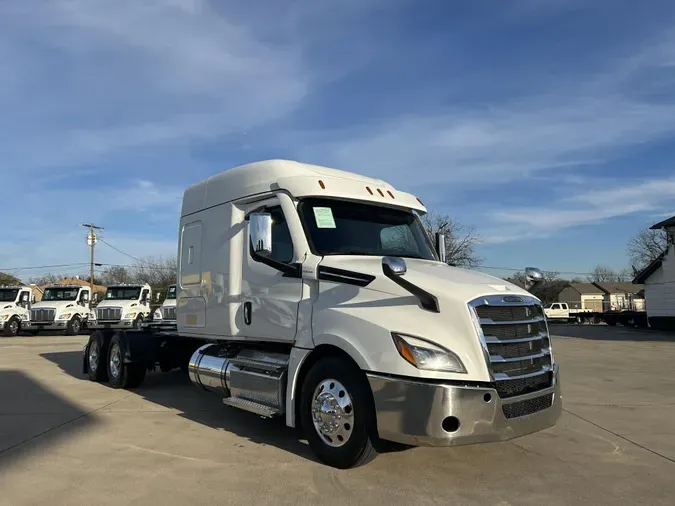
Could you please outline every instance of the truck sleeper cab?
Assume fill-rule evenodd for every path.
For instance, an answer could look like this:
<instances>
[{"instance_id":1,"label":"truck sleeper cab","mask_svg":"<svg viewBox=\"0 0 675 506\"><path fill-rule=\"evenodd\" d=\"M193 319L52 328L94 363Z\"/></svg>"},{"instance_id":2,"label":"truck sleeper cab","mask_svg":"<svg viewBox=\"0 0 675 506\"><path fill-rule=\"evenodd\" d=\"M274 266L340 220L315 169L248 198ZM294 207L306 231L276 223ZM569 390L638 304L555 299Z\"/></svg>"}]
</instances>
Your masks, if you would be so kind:
<instances>
[{"instance_id":1,"label":"truck sleeper cab","mask_svg":"<svg viewBox=\"0 0 675 506\"><path fill-rule=\"evenodd\" d=\"M31 288L24 286L0 286L0 333L6 337L16 336L25 325L29 318L29 310L31 306L32 297Z\"/></svg>"},{"instance_id":2,"label":"truck sleeper cab","mask_svg":"<svg viewBox=\"0 0 675 506\"><path fill-rule=\"evenodd\" d=\"M46 288L42 296L42 300L32 305L30 312L30 319L24 326L26 332L33 334L46 330L64 332L68 335L78 335L87 323L89 315L90 287L74 285L54 285Z\"/></svg>"},{"instance_id":3,"label":"truck sleeper cab","mask_svg":"<svg viewBox=\"0 0 675 506\"><path fill-rule=\"evenodd\" d=\"M152 290L149 284L121 284L107 287L106 292L103 299L89 316L90 321L88 326L93 330L112 329L139 329L144 320L150 313L150 305Z\"/></svg>"},{"instance_id":4,"label":"truck sleeper cab","mask_svg":"<svg viewBox=\"0 0 675 506\"><path fill-rule=\"evenodd\" d=\"M413 445L448 446L510 439L555 425L562 408L557 364L553 360L547 325L539 300L524 290L497 278L441 263L417 215L427 212L420 200L378 180L323 167L276 159L235 168L186 189L179 226L177 327L174 333L96 336L84 351L84 369L91 371L91 350L111 348L115 342L155 339L165 351L174 337L185 352L186 340L193 340L188 369L191 380L199 387L220 394L224 403L266 416L284 416L288 426L301 426L315 454L328 465L343 468L364 464L375 456L378 438ZM142 369L152 367L159 354L135 360L125 350L126 364L133 369L129 385L137 384ZM541 274L531 270L532 281Z\"/></svg>"}]
</instances>

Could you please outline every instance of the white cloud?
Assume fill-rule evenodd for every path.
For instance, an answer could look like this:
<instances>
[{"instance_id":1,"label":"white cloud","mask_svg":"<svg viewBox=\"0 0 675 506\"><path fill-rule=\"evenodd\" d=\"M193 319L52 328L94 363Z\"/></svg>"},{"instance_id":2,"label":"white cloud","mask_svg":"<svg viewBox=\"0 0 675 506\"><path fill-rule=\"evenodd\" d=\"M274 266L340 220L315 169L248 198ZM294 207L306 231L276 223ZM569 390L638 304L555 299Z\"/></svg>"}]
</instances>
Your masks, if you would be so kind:
<instances>
[{"instance_id":1,"label":"white cloud","mask_svg":"<svg viewBox=\"0 0 675 506\"><path fill-rule=\"evenodd\" d=\"M497 243L529 237L544 237L554 235L573 227L598 223L607 219L620 217L639 212L654 211L671 205L675 199L675 177L643 182L630 181L607 188L585 192L578 195L562 199L552 205L511 209L490 213L491 220L499 224L492 230L488 230L485 236L486 242Z\"/></svg>"},{"instance_id":2,"label":"white cloud","mask_svg":"<svg viewBox=\"0 0 675 506\"><path fill-rule=\"evenodd\" d=\"M0 153L3 159L27 168L35 168L82 164L103 155L123 149L210 137L261 125L293 110L307 93L310 79L296 47L262 42L255 27L244 28L213 11L209 3L204 1L54 0L27 3L16 0L0 5L0 62L4 68L12 68L12 77L3 77L0 100L7 131ZM48 98L37 94L47 90L37 83L51 82Z\"/></svg>"}]
</instances>

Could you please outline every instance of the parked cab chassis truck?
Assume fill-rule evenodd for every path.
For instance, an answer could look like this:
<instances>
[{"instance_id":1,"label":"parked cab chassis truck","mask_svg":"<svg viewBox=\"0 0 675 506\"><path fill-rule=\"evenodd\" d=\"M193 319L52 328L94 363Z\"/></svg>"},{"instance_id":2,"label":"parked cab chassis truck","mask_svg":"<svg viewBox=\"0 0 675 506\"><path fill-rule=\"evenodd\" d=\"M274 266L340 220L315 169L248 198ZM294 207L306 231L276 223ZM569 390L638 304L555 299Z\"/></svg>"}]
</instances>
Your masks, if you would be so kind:
<instances>
[{"instance_id":1,"label":"parked cab chassis truck","mask_svg":"<svg viewBox=\"0 0 675 506\"><path fill-rule=\"evenodd\" d=\"M559 378L541 302L524 290L501 279L444 264L444 243L438 236L436 252L417 215L427 212L420 200L384 182L341 171L291 161L273 160L237 167L185 189L179 229L176 324L173 329L105 330L94 332L83 351L83 370L92 379L121 389L139 386L148 370L181 368L199 388L219 394L224 403L267 417L282 416L288 426L301 428L315 454L326 464L344 469L370 462L383 440L410 445L445 446L507 440L553 426L563 409ZM529 288L543 277L538 269L528 269Z\"/></svg>"},{"instance_id":2,"label":"parked cab chassis truck","mask_svg":"<svg viewBox=\"0 0 675 506\"><path fill-rule=\"evenodd\" d=\"M585 323L596 324L603 322L611 326L615 326L618 324L628 327L648 327L648 320L645 311L639 311L627 309L619 310L601 311L597 311L587 308L574 308L570 304L563 302L550 303L544 307L544 312L549 322L554 322L584 324Z\"/></svg>"}]
</instances>

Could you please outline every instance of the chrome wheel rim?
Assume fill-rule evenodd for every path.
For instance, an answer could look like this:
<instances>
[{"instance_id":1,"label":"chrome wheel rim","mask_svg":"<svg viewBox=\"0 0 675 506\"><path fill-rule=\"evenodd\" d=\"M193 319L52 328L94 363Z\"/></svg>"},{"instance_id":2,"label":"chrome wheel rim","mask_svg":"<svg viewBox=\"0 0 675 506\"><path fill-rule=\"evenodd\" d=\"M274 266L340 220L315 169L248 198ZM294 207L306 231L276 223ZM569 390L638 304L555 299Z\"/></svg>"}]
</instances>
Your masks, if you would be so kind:
<instances>
[{"instance_id":1,"label":"chrome wheel rim","mask_svg":"<svg viewBox=\"0 0 675 506\"><path fill-rule=\"evenodd\" d=\"M89 355L88 359L89 363L89 368L92 372L96 372L97 368L98 368L99 356L98 344L95 340L90 346L89 351Z\"/></svg>"},{"instance_id":2,"label":"chrome wheel rim","mask_svg":"<svg viewBox=\"0 0 675 506\"><path fill-rule=\"evenodd\" d=\"M121 366L121 354L119 344L115 343L111 348L109 366L110 364L110 374L115 378L119 377Z\"/></svg>"},{"instance_id":3,"label":"chrome wheel rim","mask_svg":"<svg viewBox=\"0 0 675 506\"><path fill-rule=\"evenodd\" d=\"M16 335L18 332L19 325L17 321L15 320L13 320L9 322L9 325L10 331L12 335Z\"/></svg>"},{"instance_id":4,"label":"chrome wheel rim","mask_svg":"<svg viewBox=\"0 0 675 506\"><path fill-rule=\"evenodd\" d=\"M79 320L74 320L71 325L73 332L75 333L79 332L80 328L80 324Z\"/></svg>"},{"instance_id":5,"label":"chrome wheel rim","mask_svg":"<svg viewBox=\"0 0 675 506\"><path fill-rule=\"evenodd\" d=\"M332 379L326 379L317 386L312 397L312 417L314 427L317 433L326 444L333 447L340 447L347 443L353 433L354 417L353 401L346 388L339 381Z\"/></svg>"}]
</instances>

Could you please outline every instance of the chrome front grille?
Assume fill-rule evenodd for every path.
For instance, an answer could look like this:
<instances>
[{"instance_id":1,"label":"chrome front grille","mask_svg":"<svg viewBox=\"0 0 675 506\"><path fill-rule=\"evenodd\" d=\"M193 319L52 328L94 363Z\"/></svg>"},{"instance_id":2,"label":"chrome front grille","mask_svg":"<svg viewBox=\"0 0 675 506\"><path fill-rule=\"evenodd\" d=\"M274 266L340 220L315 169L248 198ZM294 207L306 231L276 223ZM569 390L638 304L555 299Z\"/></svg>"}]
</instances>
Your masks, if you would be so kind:
<instances>
[{"instance_id":1,"label":"chrome front grille","mask_svg":"<svg viewBox=\"0 0 675 506\"><path fill-rule=\"evenodd\" d=\"M30 318L31 322L38 323L50 323L54 321L55 317L55 309L41 308L36 309L32 309L30 312Z\"/></svg>"},{"instance_id":2,"label":"chrome front grille","mask_svg":"<svg viewBox=\"0 0 675 506\"><path fill-rule=\"evenodd\" d=\"M121 308L111 308L105 307L107 308L96 308L96 317L98 321L119 321L121 318L121 312L122 312Z\"/></svg>"},{"instance_id":3,"label":"chrome front grille","mask_svg":"<svg viewBox=\"0 0 675 506\"><path fill-rule=\"evenodd\" d=\"M548 330L543 310L537 300L531 297L523 296L495 295L480 298L469 303L473 318L476 323L494 381L495 388L502 399L528 394L551 387L553 380L553 367ZM528 401L517 401L503 405L505 417L510 418L530 414L550 406L552 401L546 402L545 395Z\"/></svg>"},{"instance_id":4,"label":"chrome front grille","mask_svg":"<svg viewBox=\"0 0 675 506\"><path fill-rule=\"evenodd\" d=\"M176 307L165 307L163 308L162 309L162 315L163 319L168 320L176 320Z\"/></svg>"}]
</instances>

